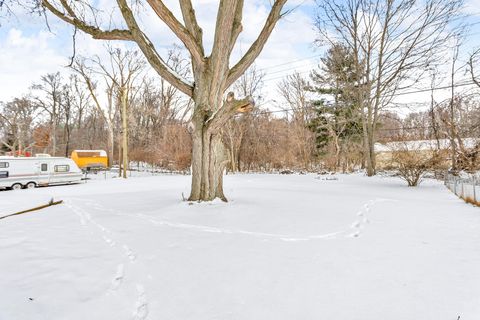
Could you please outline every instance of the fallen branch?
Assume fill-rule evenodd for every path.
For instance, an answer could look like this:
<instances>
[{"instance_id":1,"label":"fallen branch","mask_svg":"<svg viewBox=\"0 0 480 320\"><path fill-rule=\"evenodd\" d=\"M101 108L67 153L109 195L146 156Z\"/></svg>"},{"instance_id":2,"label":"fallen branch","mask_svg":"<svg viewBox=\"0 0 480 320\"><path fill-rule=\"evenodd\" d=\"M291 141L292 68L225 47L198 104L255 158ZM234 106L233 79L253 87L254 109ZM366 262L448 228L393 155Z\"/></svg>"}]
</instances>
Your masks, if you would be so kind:
<instances>
[{"instance_id":1,"label":"fallen branch","mask_svg":"<svg viewBox=\"0 0 480 320\"><path fill-rule=\"evenodd\" d=\"M0 217L0 220L9 217L19 215L30 212L35 211L37 211L45 208L63 203L63 200L55 201L54 202L53 197L48 204L36 207L22 211Z\"/></svg>"}]
</instances>

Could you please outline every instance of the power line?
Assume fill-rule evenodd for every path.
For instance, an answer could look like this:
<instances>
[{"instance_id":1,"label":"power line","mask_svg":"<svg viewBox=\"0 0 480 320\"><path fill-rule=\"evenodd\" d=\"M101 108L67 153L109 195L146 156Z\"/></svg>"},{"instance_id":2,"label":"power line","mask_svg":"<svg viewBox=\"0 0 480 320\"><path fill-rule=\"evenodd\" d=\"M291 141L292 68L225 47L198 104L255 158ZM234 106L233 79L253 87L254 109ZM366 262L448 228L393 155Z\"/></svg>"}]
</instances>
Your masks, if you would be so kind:
<instances>
[{"instance_id":1,"label":"power line","mask_svg":"<svg viewBox=\"0 0 480 320\"><path fill-rule=\"evenodd\" d=\"M289 75L283 75L281 76L276 76L278 77L264 79L263 82L265 82L281 79L285 78L285 77ZM301 74L310 73L313 69L311 70L309 70L298 72L295 73Z\"/></svg>"},{"instance_id":2,"label":"power line","mask_svg":"<svg viewBox=\"0 0 480 320\"><path fill-rule=\"evenodd\" d=\"M416 93L429 92L433 90L440 90L449 89L453 86L448 85L448 86L437 87L426 89L421 89L414 91L396 93L392 95L393 97L401 95L414 94ZM299 110L298 109L290 108L284 108L286 109L278 110L274 110L272 111L268 110L256 113L260 115L263 114L280 113ZM470 85L475 85L477 84L472 81L456 84L452 87L456 88ZM315 108L313 107L308 107L306 108L301 108L299 109L308 110L315 110ZM414 102L412 103L404 103L404 106L405 105L422 104L418 102ZM398 104L400 103L395 103Z\"/></svg>"},{"instance_id":3,"label":"power line","mask_svg":"<svg viewBox=\"0 0 480 320\"><path fill-rule=\"evenodd\" d=\"M375 130L382 131L394 131L407 130L424 129L431 129L435 126L429 125L431 126L418 126L406 127L388 128L378 128Z\"/></svg>"},{"instance_id":4,"label":"power line","mask_svg":"<svg viewBox=\"0 0 480 320\"><path fill-rule=\"evenodd\" d=\"M416 126L404 127L384 128L376 128L376 131L403 131L408 130L427 129L433 129L434 127L433 125L430 125L426 126ZM283 109L285 110L269 111L257 113L257 115L267 114L272 113L278 113L283 112L290 111L293 109ZM312 109L314 108L310 108L308 109Z\"/></svg>"},{"instance_id":5,"label":"power line","mask_svg":"<svg viewBox=\"0 0 480 320\"><path fill-rule=\"evenodd\" d=\"M261 68L257 69L259 71L263 71L276 68L279 67L292 64L303 61L322 57L324 55L322 54L318 54L303 58L285 62L280 64L275 65ZM477 15L480 15L480 11L475 13L471 13L468 17L477 17ZM469 27L474 26L480 24L480 21L477 21L468 25ZM475 35L480 34L480 32L477 32L473 33L469 33L465 35L467 36L471 36ZM466 18L464 17L457 17L459 18L455 18L455 20L462 19ZM270 72L269 74L278 73L282 71L280 71ZM296 68L288 68L290 69L285 69L285 71L290 70Z\"/></svg>"},{"instance_id":6,"label":"power line","mask_svg":"<svg viewBox=\"0 0 480 320\"><path fill-rule=\"evenodd\" d=\"M279 67L292 64L303 61L318 58L323 56L323 54L317 54L311 56L294 60L271 66L260 68L256 70L261 71L263 71L276 68ZM451 20L453 21L468 18L480 18L480 11L478 12L469 13L466 17L464 16L457 17ZM467 25L469 27L474 26L480 24L480 21L476 21L478 22L474 22ZM479 34L480 32L476 32L474 33L466 34L466 36L470 36ZM281 72L279 71L275 71L275 73Z\"/></svg>"},{"instance_id":7,"label":"power line","mask_svg":"<svg viewBox=\"0 0 480 320\"><path fill-rule=\"evenodd\" d=\"M400 131L407 130L426 129L431 129L435 127L431 125L428 126L417 126L405 127L385 128L376 128L376 131ZM257 115L268 114L275 113L279 113L284 112L291 111L294 109L283 109L285 110L267 111L257 113ZM313 108L309 108L307 109L312 109L313 111Z\"/></svg>"},{"instance_id":8,"label":"power line","mask_svg":"<svg viewBox=\"0 0 480 320\"><path fill-rule=\"evenodd\" d=\"M273 72L269 72L268 75L276 74L287 71L292 70L298 69L299 68L312 67L318 65L318 63L314 62L312 63L305 64L301 66L292 67L285 69L278 70ZM312 70L307 70L310 71ZM267 80L268 82L268 79Z\"/></svg>"},{"instance_id":9,"label":"power line","mask_svg":"<svg viewBox=\"0 0 480 320\"><path fill-rule=\"evenodd\" d=\"M287 73L286 75L276 76L272 78L267 78L263 80L263 82L267 82L285 78L285 77L289 75ZM295 72L302 75L305 74L309 73L315 69L312 69L308 70ZM284 71L293 70L297 69L297 67L293 67L295 68L291 68L283 70ZM270 76L270 74L279 73L283 71L274 71L276 72L269 73ZM478 32L476 33L470 35L475 35L480 34L480 32ZM314 65L313 63L306 66ZM301 68L300 66L299 68Z\"/></svg>"},{"instance_id":10,"label":"power line","mask_svg":"<svg viewBox=\"0 0 480 320\"><path fill-rule=\"evenodd\" d=\"M405 95L419 93L428 92L438 90L451 89L452 87L452 85L448 85L444 86L425 89L420 89L415 91L403 92L396 93L392 96L396 96ZM461 83L453 85L454 88L467 86L471 85L475 85L476 84L472 81L468 81L470 82Z\"/></svg>"},{"instance_id":11,"label":"power line","mask_svg":"<svg viewBox=\"0 0 480 320\"><path fill-rule=\"evenodd\" d=\"M320 54L308 57L290 61L280 64L268 67L260 68L257 70L262 71L263 71L287 65L295 64L295 63L303 61L321 57L324 56L321 54ZM268 75L279 73L305 67L305 66L298 66L300 67L286 68L288 69L278 70L273 72L269 72ZM284 75L282 76L277 76L272 78L268 78L263 80L265 82L271 81L284 78L286 76ZM474 33L469 33L465 34L465 37L469 37L473 36L478 35L480 34L480 32L472 32ZM305 71L299 72L297 73L302 74L308 73L313 70L309 70ZM480 24L480 21L468 25L473 26L479 24ZM315 63L311 63L306 66L310 66L317 64ZM472 15L479 14L480 14L480 12L472 14Z\"/></svg>"},{"instance_id":12,"label":"power line","mask_svg":"<svg viewBox=\"0 0 480 320\"><path fill-rule=\"evenodd\" d=\"M322 54L319 54L308 57L290 61L283 63L267 67L256 69L259 71L264 71L268 69L273 69L278 67L295 63L307 60L312 60L310 59L318 58L322 56Z\"/></svg>"},{"instance_id":13,"label":"power line","mask_svg":"<svg viewBox=\"0 0 480 320\"><path fill-rule=\"evenodd\" d=\"M447 86L437 87L425 89L413 90L415 91L402 92L396 93L392 95L394 97L404 95L419 93L428 92L432 91L439 90L451 89L453 87L450 85ZM472 81L467 81L469 82L460 83L456 84L453 86L454 88L468 86L477 84ZM271 111L272 113L277 112L294 111L297 109L282 109L284 110L276 111ZM403 104L406 105L423 104L418 102L413 102L411 103L403 103ZM394 104L401 104L401 103L391 103ZM427 103L426 101L425 104Z\"/></svg>"}]
</instances>

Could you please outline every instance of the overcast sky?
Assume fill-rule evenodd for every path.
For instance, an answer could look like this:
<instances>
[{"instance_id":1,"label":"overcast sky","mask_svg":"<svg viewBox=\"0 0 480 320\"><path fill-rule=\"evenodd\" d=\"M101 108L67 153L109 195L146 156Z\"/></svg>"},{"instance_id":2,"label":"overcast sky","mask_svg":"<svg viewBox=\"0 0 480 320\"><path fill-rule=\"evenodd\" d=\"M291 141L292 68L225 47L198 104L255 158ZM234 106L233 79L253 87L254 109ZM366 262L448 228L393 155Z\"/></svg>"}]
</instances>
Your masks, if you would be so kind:
<instances>
[{"instance_id":1,"label":"overcast sky","mask_svg":"<svg viewBox=\"0 0 480 320\"><path fill-rule=\"evenodd\" d=\"M72 28L54 17L49 17L50 30L48 30L42 17L32 16L19 10L15 16L3 21L0 27L0 102L28 93L28 88L44 74L60 71L68 64L68 59L72 54ZM306 76L317 63L322 50L312 45L316 35L313 25L316 8L313 0L289 0L289 7L298 6L295 11L279 22L264 50L256 62L257 66L265 72L265 101L270 102L276 98L276 83L287 74L297 71ZM264 22L269 10L269 1L259 0L246 0L243 18L244 30L235 49L235 58L248 49L249 45L256 37ZM158 19L155 15L147 12L141 15L141 22L161 53L165 52L175 42L175 37ZM198 0L194 1L200 25L204 28L205 46L210 47L212 41L218 0ZM466 59L466 53L471 52L472 48L480 46L480 0L467 0L467 12L470 16L469 21L477 24L470 29L462 60ZM104 41L96 41L85 35L79 35L77 39L77 54L89 55L96 54L101 56L105 54ZM427 100L427 95L402 95L401 102L419 102ZM167 0L167 4L175 14L179 9L176 0ZM109 8L111 0L97 0L101 8ZM113 14L113 21L118 13L105 10L106 18ZM127 43L115 43L121 46L127 46Z\"/></svg>"}]
</instances>

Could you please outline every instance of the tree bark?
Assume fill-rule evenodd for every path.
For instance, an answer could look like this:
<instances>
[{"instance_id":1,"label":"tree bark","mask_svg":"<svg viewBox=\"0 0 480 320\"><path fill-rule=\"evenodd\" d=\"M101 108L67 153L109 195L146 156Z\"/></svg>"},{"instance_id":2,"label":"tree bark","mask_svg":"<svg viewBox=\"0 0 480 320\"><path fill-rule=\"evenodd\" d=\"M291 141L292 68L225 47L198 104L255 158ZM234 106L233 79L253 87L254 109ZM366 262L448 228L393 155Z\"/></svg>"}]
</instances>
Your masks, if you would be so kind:
<instances>
[{"instance_id":1,"label":"tree bark","mask_svg":"<svg viewBox=\"0 0 480 320\"><path fill-rule=\"evenodd\" d=\"M56 111L54 111L54 113L51 126L51 134L52 152L52 156L56 156L56 146L57 142L56 137L56 126L57 120L56 115Z\"/></svg>"},{"instance_id":2,"label":"tree bark","mask_svg":"<svg viewBox=\"0 0 480 320\"><path fill-rule=\"evenodd\" d=\"M194 128L192 135L193 144L192 155L192 186L189 201L209 201L219 197L222 201L227 201L223 191L223 174L225 167L228 162L228 157L222 139L221 131L218 131L213 128L207 118L200 115L196 115L193 120Z\"/></svg>"},{"instance_id":3,"label":"tree bark","mask_svg":"<svg viewBox=\"0 0 480 320\"><path fill-rule=\"evenodd\" d=\"M121 97L122 119L122 155L123 169L123 173L122 177L125 179L127 178L128 160L128 113L127 115L128 94L127 90L123 89L121 91Z\"/></svg>"},{"instance_id":4,"label":"tree bark","mask_svg":"<svg viewBox=\"0 0 480 320\"><path fill-rule=\"evenodd\" d=\"M235 99L233 93L229 93L226 99L222 103L223 93L221 90L214 90L210 85L212 81L205 81L208 85L203 87L201 82L197 87L203 90L198 90L194 114L192 118L192 173L192 186L189 201L210 201L216 198L227 201L223 191L223 173L229 160L227 150L223 142L223 129L228 121L235 113L250 111L254 104L250 97L239 100Z\"/></svg>"},{"instance_id":5,"label":"tree bark","mask_svg":"<svg viewBox=\"0 0 480 320\"><path fill-rule=\"evenodd\" d=\"M375 159L374 148L373 146L374 142L372 129L370 126L371 121L369 115L364 115L362 120L363 138L363 164L367 171L367 176L374 176L375 174L374 157ZM367 112L370 113L369 109Z\"/></svg>"},{"instance_id":6,"label":"tree bark","mask_svg":"<svg viewBox=\"0 0 480 320\"><path fill-rule=\"evenodd\" d=\"M189 201L209 201L218 198L226 202L227 200L223 192L223 173L227 160L225 153L225 149L220 134L211 134L208 129L204 128L194 133L193 138L192 167L192 186Z\"/></svg>"},{"instance_id":7,"label":"tree bark","mask_svg":"<svg viewBox=\"0 0 480 320\"><path fill-rule=\"evenodd\" d=\"M108 147L107 145L108 152L108 167L111 168L113 164L114 154L114 136L113 129L109 124L107 128L108 132Z\"/></svg>"},{"instance_id":8,"label":"tree bark","mask_svg":"<svg viewBox=\"0 0 480 320\"><path fill-rule=\"evenodd\" d=\"M122 173L123 167L122 162L123 156L122 145L121 136L119 136L118 139L118 157L119 173L118 177L122 177Z\"/></svg>"}]
</instances>

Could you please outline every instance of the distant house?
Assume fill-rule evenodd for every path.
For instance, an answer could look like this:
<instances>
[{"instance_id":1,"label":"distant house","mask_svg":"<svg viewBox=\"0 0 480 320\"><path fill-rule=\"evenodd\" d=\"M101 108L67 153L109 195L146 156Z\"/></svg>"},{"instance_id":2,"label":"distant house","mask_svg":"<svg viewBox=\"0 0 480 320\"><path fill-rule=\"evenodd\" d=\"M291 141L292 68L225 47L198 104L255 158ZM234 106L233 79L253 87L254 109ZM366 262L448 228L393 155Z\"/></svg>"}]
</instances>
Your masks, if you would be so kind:
<instances>
[{"instance_id":1,"label":"distant house","mask_svg":"<svg viewBox=\"0 0 480 320\"><path fill-rule=\"evenodd\" d=\"M450 148L451 139L440 139L438 140L421 140L403 141L399 141L384 143L375 143L374 148L376 155L377 167L382 168L389 167L391 163L393 152L413 152L428 155L435 151L444 151L447 156L447 152ZM476 138L464 138L462 141L464 148L468 150L472 150L479 147L480 143L480 139Z\"/></svg>"}]
</instances>

